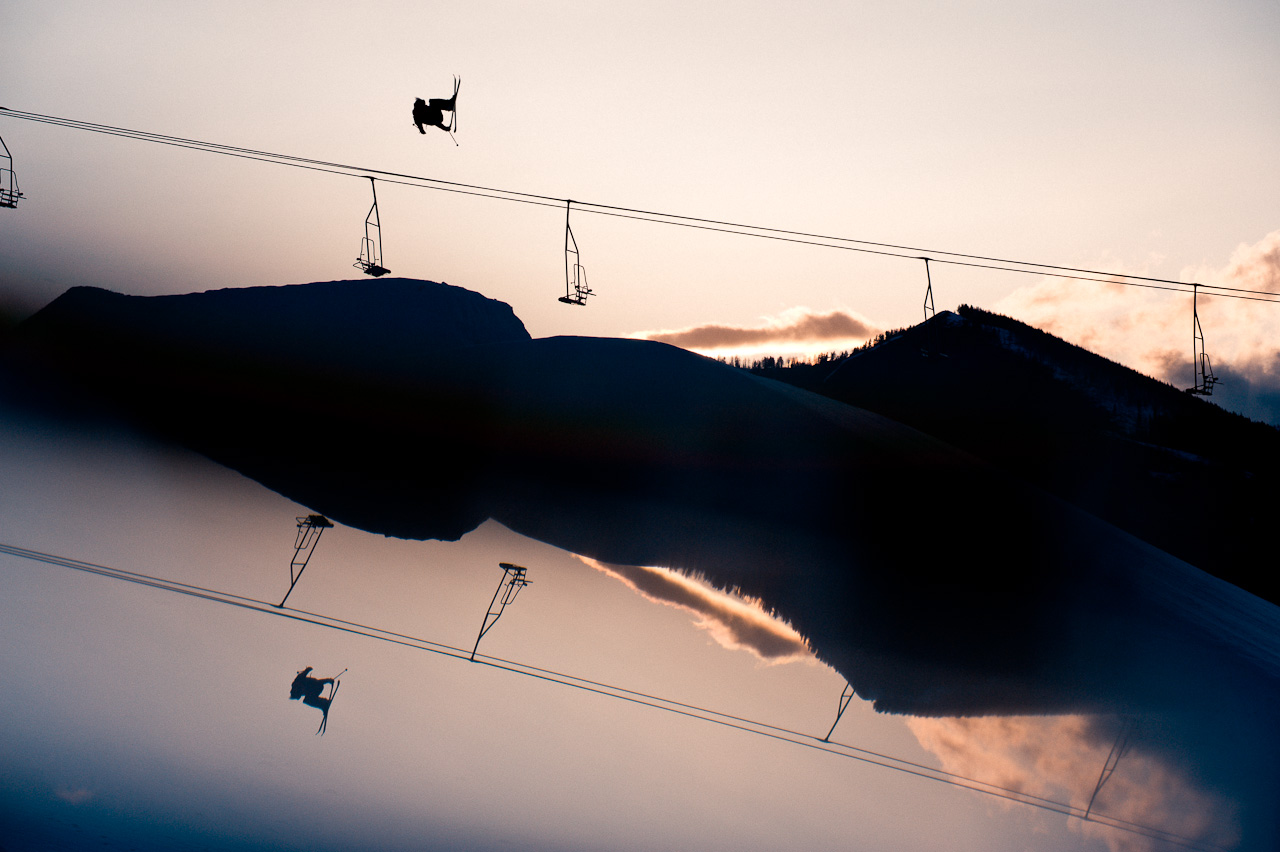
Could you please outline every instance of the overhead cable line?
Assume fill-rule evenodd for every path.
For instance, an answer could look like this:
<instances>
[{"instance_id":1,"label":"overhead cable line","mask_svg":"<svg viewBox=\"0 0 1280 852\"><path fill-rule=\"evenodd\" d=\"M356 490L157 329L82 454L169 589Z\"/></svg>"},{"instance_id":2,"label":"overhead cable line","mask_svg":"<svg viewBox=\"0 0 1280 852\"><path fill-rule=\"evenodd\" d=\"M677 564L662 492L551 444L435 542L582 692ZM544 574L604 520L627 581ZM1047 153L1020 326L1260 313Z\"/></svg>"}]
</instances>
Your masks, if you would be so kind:
<instances>
[{"instance_id":1,"label":"overhead cable line","mask_svg":"<svg viewBox=\"0 0 1280 852\"><path fill-rule=\"evenodd\" d=\"M909 260L927 260L948 265L1100 283L1105 283L1182 293L1193 292L1196 287L1218 291L1211 294L1219 297L1275 303L1280 303L1280 293L1178 281L1096 271L1089 275L1068 273L1069 268L1019 261L1001 261L1008 264L1019 264L1022 268L980 262L951 259L937 255L950 255L954 257L979 257L925 249L906 249L907 253L838 244L837 240L871 246L876 244L835 237L815 236L807 240L804 234L764 228L752 230L755 226L741 225L726 227L697 223L704 220L673 221L653 217L669 214L634 215L601 209L597 205L574 200L574 204L582 206L585 212L727 234L733 234L802 245L828 248ZM1124 278L1138 280L1118 280Z\"/></svg>"},{"instance_id":2,"label":"overhead cable line","mask_svg":"<svg viewBox=\"0 0 1280 852\"><path fill-rule=\"evenodd\" d=\"M593 202L571 200L579 211L655 223L905 259L925 259L957 266L1181 292L1196 288L1220 297L1280 303L1280 292L1225 286L1035 262L805 232ZM498 188L222 144L0 107L0 115L39 123L346 176L363 177L378 175L384 182L547 207L565 207L571 199Z\"/></svg>"},{"instance_id":3,"label":"overhead cable line","mask_svg":"<svg viewBox=\"0 0 1280 852\"><path fill-rule=\"evenodd\" d=\"M0 117L7 116L51 125L189 149L353 177L381 176L386 183L388 178L400 178L407 186L431 185L423 187L474 194L481 194L501 200L524 201L544 206L563 207L565 199L449 181L434 178L334 162L161 134L59 117L26 112L0 107Z\"/></svg>"},{"instance_id":4,"label":"overhead cable line","mask_svg":"<svg viewBox=\"0 0 1280 852\"><path fill-rule=\"evenodd\" d=\"M1091 812L1092 800L1087 809L874 751L830 741L830 732L825 738L666 698L523 663L485 655L454 646L314 612L299 610L236 594L0 543L0 553L183 595L365 637L460 660L467 660L530 678L632 703L849 759L1049 811L1174 844L1198 852L1226 852L1218 847L1135 822Z\"/></svg>"}]
</instances>

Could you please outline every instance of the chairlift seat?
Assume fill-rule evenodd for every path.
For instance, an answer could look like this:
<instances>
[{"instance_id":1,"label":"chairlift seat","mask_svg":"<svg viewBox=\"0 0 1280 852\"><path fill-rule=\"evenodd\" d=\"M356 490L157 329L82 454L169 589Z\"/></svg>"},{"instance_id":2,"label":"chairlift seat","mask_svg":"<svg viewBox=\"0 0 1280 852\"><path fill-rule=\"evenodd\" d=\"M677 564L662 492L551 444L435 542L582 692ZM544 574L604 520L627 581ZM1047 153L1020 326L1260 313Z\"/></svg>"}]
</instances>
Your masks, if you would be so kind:
<instances>
[{"instance_id":1,"label":"chairlift seat","mask_svg":"<svg viewBox=\"0 0 1280 852\"><path fill-rule=\"evenodd\" d=\"M361 269L364 273L374 277L379 277L390 273L390 270L378 264L361 261L356 264L357 268Z\"/></svg>"}]
</instances>

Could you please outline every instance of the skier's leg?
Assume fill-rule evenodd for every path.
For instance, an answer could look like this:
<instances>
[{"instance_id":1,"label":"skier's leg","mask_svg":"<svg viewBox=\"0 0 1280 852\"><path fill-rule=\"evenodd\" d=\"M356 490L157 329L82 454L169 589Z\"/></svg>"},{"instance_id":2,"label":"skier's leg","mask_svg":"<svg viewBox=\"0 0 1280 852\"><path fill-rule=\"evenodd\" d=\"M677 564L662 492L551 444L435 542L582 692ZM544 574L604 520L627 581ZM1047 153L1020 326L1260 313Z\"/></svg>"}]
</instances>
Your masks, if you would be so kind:
<instances>
[{"instance_id":1,"label":"skier's leg","mask_svg":"<svg viewBox=\"0 0 1280 852\"><path fill-rule=\"evenodd\" d=\"M302 700L303 704L319 709L326 712L331 699L324 698L317 695L307 695Z\"/></svg>"}]
</instances>

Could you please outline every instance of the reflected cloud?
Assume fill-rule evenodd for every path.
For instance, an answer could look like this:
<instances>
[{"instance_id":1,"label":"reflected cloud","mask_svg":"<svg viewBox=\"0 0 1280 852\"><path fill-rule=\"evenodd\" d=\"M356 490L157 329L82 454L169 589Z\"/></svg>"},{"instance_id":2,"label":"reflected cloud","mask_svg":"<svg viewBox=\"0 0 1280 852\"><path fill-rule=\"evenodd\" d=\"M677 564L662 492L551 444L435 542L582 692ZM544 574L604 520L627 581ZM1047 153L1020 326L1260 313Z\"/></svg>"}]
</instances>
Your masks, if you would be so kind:
<instances>
[{"instance_id":1,"label":"reflected cloud","mask_svg":"<svg viewBox=\"0 0 1280 852\"><path fill-rule=\"evenodd\" d=\"M1046 279L1015 291L993 305L991 309L1030 324L1182 389L1193 384L1191 341L1191 299L1187 296L1119 284ZM1220 381L1214 392L1214 402L1253 418L1280 425L1280 312L1270 303L1208 296L1201 293L1198 306L1207 351ZM1280 230L1275 230L1256 243L1240 245L1223 267L1189 267L1181 272L1182 280L1242 289L1280 292ZM1148 274L1150 270L1134 269L1133 274Z\"/></svg>"},{"instance_id":2,"label":"reflected cloud","mask_svg":"<svg viewBox=\"0 0 1280 852\"><path fill-rule=\"evenodd\" d=\"M706 631L723 647L733 650L746 650L765 662L772 664L816 660L806 640L786 623L767 612L760 601L723 592L706 583L675 571L656 567L629 566L606 563L575 554L582 563L622 582L648 600L680 608L698 616L696 626Z\"/></svg>"},{"instance_id":3,"label":"reflected cloud","mask_svg":"<svg viewBox=\"0 0 1280 852\"><path fill-rule=\"evenodd\" d=\"M939 758L945 770L1023 793L1087 809L1121 723L1115 716L1067 715L986 717L908 718L906 723L921 745ZM1094 813L1222 849L1235 849L1241 840L1240 811L1234 802L1200 787L1184 770L1142 744L1140 732L1094 800ZM1104 841L1112 852L1154 852L1170 848L1166 842L1093 822L1071 819L1072 829Z\"/></svg>"},{"instance_id":4,"label":"reflected cloud","mask_svg":"<svg viewBox=\"0 0 1280 852\"><path fill-rule=\"evenodd\" d=\"M850 311L840 309L818 314L805 307L796 307L783 312L779 317L771 318L762 326L750 327L715 324L707 324L675 330L639 332L632 337L666 343L699 352L728 350L766 350L772 347L794 348L798 345L819 344L829 347L839 342L860 343L874 336L879 331L864 318Z\"/></svg>"}]
</instances>

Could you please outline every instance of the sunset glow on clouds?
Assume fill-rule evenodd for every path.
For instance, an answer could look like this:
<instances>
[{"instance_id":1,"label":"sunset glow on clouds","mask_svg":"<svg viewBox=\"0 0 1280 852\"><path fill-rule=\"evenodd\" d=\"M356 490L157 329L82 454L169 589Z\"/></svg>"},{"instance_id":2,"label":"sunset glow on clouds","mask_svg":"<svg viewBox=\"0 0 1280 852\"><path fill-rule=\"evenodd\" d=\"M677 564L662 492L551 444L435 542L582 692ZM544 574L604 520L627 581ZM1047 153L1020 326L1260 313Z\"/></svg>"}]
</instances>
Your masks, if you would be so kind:
<instances>
[{"instance_id":1,"label":"sunset glow on clouds","mask_svg":"<svg viewBox=\"0 0 1280 852\"><path fill-rule=\"evenodd\" d=\"M1192 303L1189 295L1113 282L1092 282L1072 279L1043 278L1018 289L985 308L1008 315L1179 388L1192 386ZM1199 294L1198 309L1207 352L1219 382L1212 398L1217 404L1256 419L1280 425L1280 303ZM823 353L855 348L878 334L882 329L856 312L844 308L823 313L797 306L752 326L711 323L676 329L635 332L632 337L663 342L714 357L760 357L766 355L808 358ZM1280 228L1251 244L1241 244L1222 266L1188 267L1181 271L1180 280L1280 294ZM1120 270L1135 275L1151 275L1150 268L1131 265Z\"/></svg>"},{"instance_id":2,"label":"sunset glow on clouds","mask_svg":"<svg viewBox=\"0 0 1280 852\"><path fill-rule=\"evenodd\" d=\"M850 310L835 310L820 314L802 306L788 310L758 326L736 326L711 323L681 329L639 332L634 337L667 343L704 354L723 355L787 354L809 355L858 346L877 334L879 329L865 318Z\"/></svg>"},{"instance_id":3,"label":"sunset glow on clouds","mask_svg":"<svg viewBox=\"0 0 1280 852\"><path fill-rule=\"evenodd\" d=\"M1082 809L1087 807L1116 736L1117 721L1105 717L1069 716L1032 716L908 718L906 723L923 747L937 755L945 770L1026 794L1065 803ZM1141 826L1157 826L1163 831L1219 848L1233 848L1241 838L1234 804L1198 788L1185 774L1158 757L1135 748L1125 754L1093 803L1095 813ZM1099 823L1074 819L1068 824L1085 835L1102 839L1113 852L1152 852L1169 848L1168 844L1140 834L1115 829Z\"/></svg>"},{"instance_id":4,"label":"sunset glow on clouds","mask_svg":"<svg viewBox=\"0 0 1280 852\"><path fill-rule=\"evenodd\" d=\"M1013 292L990 307L1181 389L1192 386L1192 298L1188 295L1111 283L1095 283L1061 279L1045 279ZM1214 390L1214 401L1256 419L1280 424L1280 304L1203 295L1198 298L1198 310L1207 353L1220 382ZM1273 231L1254 244L1241 244L1224 266L1184 269L1181 280L1241 289L1280 293L1280 230Z\"/></svg>"},{"instance_id":5,"label":"sunset glow on clouds","mask_svg":"<svg viewBox=\"0 0 1280 852\"><path fill-rule=\"evenodd\" d=\"M694 578L664 568L608 564L578 555L578 559L589 566L619 580L649 600L677 607L697 615L696 626L706 631L723 647L733 650L746 650L769 664L815 660L804 638L784 622L767 613L756 600L728 594Z\"/></svg>"}]
</instances>

